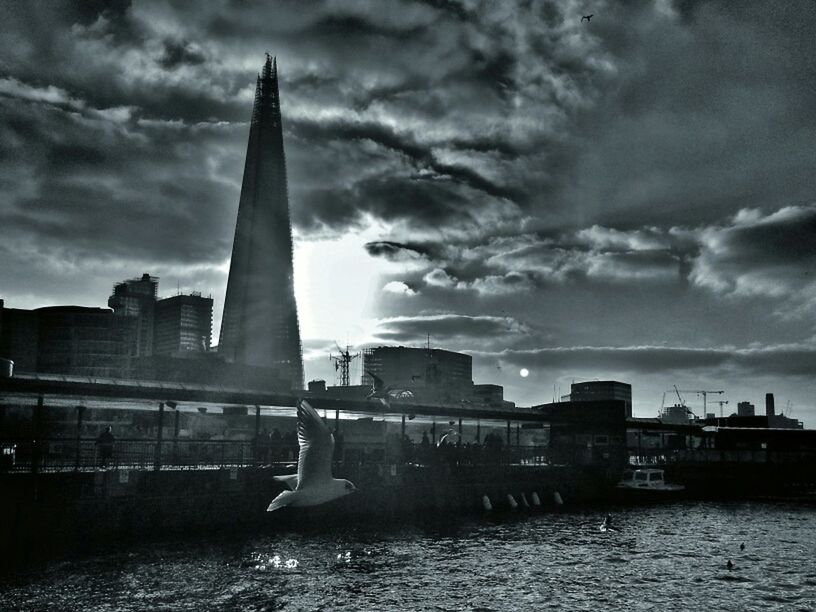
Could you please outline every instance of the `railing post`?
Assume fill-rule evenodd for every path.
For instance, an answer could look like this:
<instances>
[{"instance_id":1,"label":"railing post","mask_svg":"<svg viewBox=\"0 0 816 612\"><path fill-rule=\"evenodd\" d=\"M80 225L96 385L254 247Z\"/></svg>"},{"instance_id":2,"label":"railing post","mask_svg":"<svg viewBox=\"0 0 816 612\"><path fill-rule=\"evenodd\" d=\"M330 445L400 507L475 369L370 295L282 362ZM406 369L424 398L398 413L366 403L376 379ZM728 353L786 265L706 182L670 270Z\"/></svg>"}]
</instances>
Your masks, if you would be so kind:
<instances>
[{"instance_id":1,"label":"railing post","mask_svg":"<svg viewBox=\"0 0 816 612\"><path fill-rule=\"evenodd\" d=\"M77 412L77 420L76 443L75 468L74 471L79 471L81 460L81 433L84 414L86 407L82 405L78 405L76 408Z\"/></svg>"},{"instance_id":2,"label":"railing post","mask_svg":"<svg viewBox=\"0 0 816 612\"><path fill-rule=\"evenodd\" d=\"M31 467L32 473L36 474L39 472L42 448L41 447L42 443L40 438L42 434L42 415L44 404L43 395L38 396L37 404L34 410L33 421L33 430L32 465Z\"/></svg>"},{"instance_id":3,"label":"railing post","mask_svg":"<svg viewBox=\"0 0 816 612\"><path fill-rule=\"evenodd\" d=\"M458 422L458 438L456 446L456 451L457 463L461 463L462 459L461 457L464 444L463 443L463 421L462 417L459 417Z\"/></svg>"},{"instance_id":4,"label":"railing post","mask_svg":"<svg viewBox=\"0 0 816 612\"><path fill-rule=\"evenodd\" d=\"M164 408L165 406L164 402L159 402L158 427L156 449L154 463L154 471L160 471L162 464L161 451L163 435Z\"/></svg>"},{"instance_id":5,"label":"railing post","mask_svg":"<svg viewBox=\"0 0 816 612\"><path fill-rule=\"evenodd\" d=\"M256 466L260 464L259 457L260 452L259 445L260 423L261 416L260 411L260 405L255 405L255 422L253 444L253 453L254 463ZM269 440L265 439L264 444L268 446Z\"/></svg>"},{"instance_id":6,"label":"railing post","mask_svg":"<svg viewBox=\"0 0 816 612\"><path fill-rule=\"evenodd\" d=\"M173 451L172 450L173 463L174 465L178 465L177 453L178 449L178 440L180 429L180 412L177 407L175 410L174 428Z\"/></svg>"}]
</instances>

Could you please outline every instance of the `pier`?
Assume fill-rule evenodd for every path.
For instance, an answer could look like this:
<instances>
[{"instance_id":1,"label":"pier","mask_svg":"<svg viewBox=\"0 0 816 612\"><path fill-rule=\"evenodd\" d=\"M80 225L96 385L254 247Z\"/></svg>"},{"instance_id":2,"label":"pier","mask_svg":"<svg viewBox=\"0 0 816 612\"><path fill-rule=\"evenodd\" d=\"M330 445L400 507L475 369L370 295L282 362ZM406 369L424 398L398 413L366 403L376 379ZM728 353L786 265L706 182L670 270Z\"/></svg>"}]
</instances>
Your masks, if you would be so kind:
<instances>
[{"instance_id":1,"label":"pier","mask_svg":"<svg viewBox=\"0 0 816 612\"><path fill-rule=\"evenodd\" d=\"M65 549L103 542L113 534L138 538L202 530L277 529L292 527L286 513L266 514L266 505L282 488L273 476L295 473L297 465L295 402L305 396L324 418L336 437L334 475L353 481L360 492L331 504L296 514L319 522L424 517L484 512L484 497L493 511L528 511L607 497L626 462L624 406L616 401L587 403L580 411L561 404L546 410L491 410L460 406L350 400L289 393L267 393L215 387L40 375L22 375L0 380L0 450L0 488L5 493L0 515L0 541L12 551L37 551L44 540ZM114 439L104 451L95 432L112 426Z\"/></svg>"}]
</instances>

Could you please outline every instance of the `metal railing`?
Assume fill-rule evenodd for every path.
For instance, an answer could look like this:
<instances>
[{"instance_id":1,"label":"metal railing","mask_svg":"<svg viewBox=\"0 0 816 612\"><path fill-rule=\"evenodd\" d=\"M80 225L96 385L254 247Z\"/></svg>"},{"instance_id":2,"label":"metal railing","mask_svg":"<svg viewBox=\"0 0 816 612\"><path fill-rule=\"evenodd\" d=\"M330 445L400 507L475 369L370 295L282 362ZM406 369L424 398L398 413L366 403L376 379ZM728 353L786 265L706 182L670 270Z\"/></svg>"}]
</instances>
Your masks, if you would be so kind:
<instances>
[{"instance_id":1,"label":"metal railing","mask_svg":"<svg viewBox=\"0 0 816 612\"><path fill-rule=\"evenodd\" d=\"M630 462L634 465L693 463L748 463L757 464L772 463L777 464L816 463L816 452L808 450L724 450L714 449L660 450L656 449L653 451L630 455Z\"/></svg>"},{"instance_id":2,"label":"metal railing","mask_svg":"<svg viewBox=\"0 0 816 612\"><path fill-rule=\"evenodd\" d=\"M253 440L174 439L159 441L155 439L117 439L111 444L102 443L92 438L44 438L40 439L0 439L0 472L50 472L87 471L101 469L127 469L150 470L173 469L209 469L291 464L297 462L299 449L295 444L257 445ZM542 446L514 446L498 449L476 444L449 445L440 447L406 442L400 445L345 444L335 449L335 461L340 464L356 465L373 464L403 464L426 465L445 463L452 465L486 465L490 464L543 465L550 463L547 448Z\"/></svg>"}]
</instances>

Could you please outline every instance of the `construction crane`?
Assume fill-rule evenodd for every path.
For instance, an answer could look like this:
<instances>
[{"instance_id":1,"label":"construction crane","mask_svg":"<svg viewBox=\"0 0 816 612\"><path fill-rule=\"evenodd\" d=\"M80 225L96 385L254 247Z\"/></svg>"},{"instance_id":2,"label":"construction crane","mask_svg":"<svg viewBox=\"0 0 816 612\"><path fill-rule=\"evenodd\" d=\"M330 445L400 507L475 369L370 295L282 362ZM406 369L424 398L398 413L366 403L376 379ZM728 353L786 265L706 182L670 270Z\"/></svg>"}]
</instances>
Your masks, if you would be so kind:
<instances>
[{"instance_id":1,"label":"construction crane","mask_svg":"<svg viewBox=\"0 0 816 612\"><path fill-rule=\"evenodd\" d=\"M340 354L341 355L335 356L330 354L329 359L335 362L335 371L340 371L341 377L341 386L347 387L350 386L350 363L356 358L360 357L360 354L351 354L348 345L344 351L336 341L335 343Z\"/></svg>"},{"instance_id":2,"label":"construction crane","mask_svg":"<svg viewBox=\"0 0 816 612\"><path fill-rule=\"evenodd\" d=\"M678 394L678 398L680 392L689 393L695 393L698 395L702 395L703 399L703 419L707 414L707 394L722 394L726 392L719 390L714 391L712 390L678 390L675 386L675 390Z\"/></svg>"},{"instance_id":3,"label":"construction crane","mask_svg":"<svg viewBox=\"0 0 816 612\"><path fill-rule=\"evenodd\" d=\"M685 400L681 396L678 390L676 385L673 385L673 390L668 390L663 392L661 403L660 411L663 412L665 405L667 395L673 392L677 395L678 399L678 406L686 407ZM554 389L555 391L555 384Z\"/></svg>"},{"instance_id":4,"label":"construction crane","mask_svg":"<svg viewBox=\"0 0 816 612\"><path fill-rule=\"evenodd\" d=\"M723 406L729 404L729 400L721 400L715 402L720 405L720 418L723 418Z\"/></svg>"}]
</instances>

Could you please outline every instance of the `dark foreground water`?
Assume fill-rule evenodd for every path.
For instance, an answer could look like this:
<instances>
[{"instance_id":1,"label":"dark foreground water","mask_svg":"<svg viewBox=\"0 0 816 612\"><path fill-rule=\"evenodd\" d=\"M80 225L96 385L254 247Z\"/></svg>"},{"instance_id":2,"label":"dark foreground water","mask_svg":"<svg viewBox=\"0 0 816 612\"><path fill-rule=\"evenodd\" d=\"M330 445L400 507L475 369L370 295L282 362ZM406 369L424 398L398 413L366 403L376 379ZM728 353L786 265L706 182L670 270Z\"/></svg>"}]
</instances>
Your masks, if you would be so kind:
<instances>
[{"instance_id":1,"label":"dark foreground water","mask_svg":"<svg viewBox=\"0 0 816 612\"><path fill-rule=\"evenodd\" d=\"M452 524L370 526L238 539L145 544L120 552L60 562L0 582L0 610L193 610L224 609L257 610L738 610L816 610L816 506L775 503L679 503L670 505L612 510L618 531L600 531L604 512L596 509L478 519Z\"/></svg>"}]
</instances>

